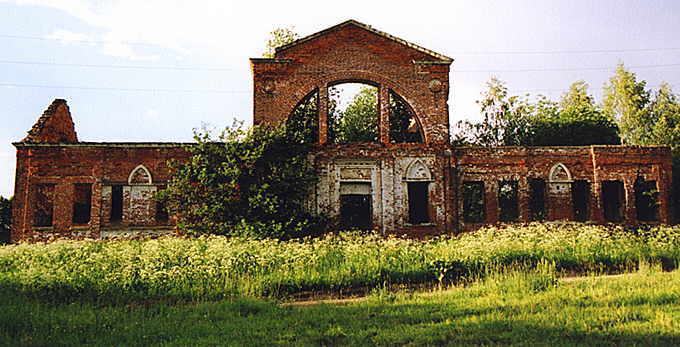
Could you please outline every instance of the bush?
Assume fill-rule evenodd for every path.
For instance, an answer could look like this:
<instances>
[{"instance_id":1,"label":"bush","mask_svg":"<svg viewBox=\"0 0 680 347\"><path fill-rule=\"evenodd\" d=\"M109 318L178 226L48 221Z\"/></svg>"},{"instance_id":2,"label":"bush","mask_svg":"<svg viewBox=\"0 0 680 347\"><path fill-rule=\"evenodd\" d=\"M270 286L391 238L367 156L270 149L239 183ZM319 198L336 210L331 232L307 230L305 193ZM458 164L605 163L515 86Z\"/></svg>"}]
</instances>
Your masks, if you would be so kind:
<instances>
[{"instance_id":1,"label":"bush","mask_svg":"<svg viewBox=\"0 0 680 347\"><path fill-rule=\"evenodd\" d=\"M173 173L167 188L159 193L159 197L166 205L170 213L176 216L178 227L187 233L234 235L261 238L265 237L283 239L319 234L322 218L309 212L306 206L310 190L316 182L317 176L313 168L310 153L311 145L300 141L296 134L286 131L286 127L275 128L255 127L247 130L237 124L226 130L215 140L207 130L195 134L196 144L186 147L191 154L190 160L184 163L171 163Z\"/></svg>"}]
</instances>

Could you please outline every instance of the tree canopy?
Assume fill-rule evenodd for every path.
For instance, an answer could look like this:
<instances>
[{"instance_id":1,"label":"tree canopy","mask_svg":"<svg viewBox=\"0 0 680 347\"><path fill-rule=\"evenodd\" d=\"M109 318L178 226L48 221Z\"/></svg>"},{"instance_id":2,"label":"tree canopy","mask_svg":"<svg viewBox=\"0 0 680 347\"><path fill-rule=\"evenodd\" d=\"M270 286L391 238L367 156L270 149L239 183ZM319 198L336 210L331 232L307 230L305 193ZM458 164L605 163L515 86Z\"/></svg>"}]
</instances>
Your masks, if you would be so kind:
<instances>
[{"instance_id":1,"label":"tree canopy","mask_svg":"<svg viewBox=\"0 0 680 347\"><path fill-rule=\"evenodd\" d=\"M459 121L452 142L459 145L478 145L482 146L517 145L572 145L615 144L619 142L617 126L613 119L604 114L587 91L588 85L580 80L571 85L569 91L564 94L558 102L553 101L544 96L539 96L532 102L528 95L520 96L509 96L505 83L493 77L487 84L487 89L482 92L482 97L478 102L482 118L480 122Z\"/></svg>"}]
</instances>

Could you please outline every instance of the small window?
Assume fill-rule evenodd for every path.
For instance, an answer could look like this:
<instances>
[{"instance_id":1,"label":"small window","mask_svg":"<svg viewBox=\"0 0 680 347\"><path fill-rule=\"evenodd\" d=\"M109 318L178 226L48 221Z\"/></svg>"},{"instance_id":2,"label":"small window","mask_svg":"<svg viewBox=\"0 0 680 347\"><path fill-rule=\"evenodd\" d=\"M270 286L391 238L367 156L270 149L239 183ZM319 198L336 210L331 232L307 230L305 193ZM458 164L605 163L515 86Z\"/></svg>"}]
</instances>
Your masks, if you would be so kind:
<instances>
[{"instance_id":1,"label":"small window","mask_svg":"<svg viewBox=\"0 0 680 347\"><path fill-rule=\"evenodd\" d=\"M499 181L498 200L500 211L499 219L503 222L508 222L515 221L519 218L518 195L518 186L517 181Z\"/></svg>"},{"instance_id":2,"label":"small window","mask_svg":"<svg viewBox=\"0 0 680 347\"><path fill-rule=\"evenodd\" d=\"M545 196L546 184L544 179L532 179L529 181L530 189L530 200L529 205L530 209L531 217L533 221L542 221L546 219L547 215L545 205Z\"/></svg>"},{"instance_id":3,"label":"small window","mask_svg":"<svg viewBox=\"0 0 680 347\"><path fill-rule=\"evenodd\" d=\"M72 220L73 224L86 224L90 222L91 214L91 201L92 197L91 184L75 184L74 189L73 209L73 213Z\"/></svg>"},{"instance_id":4,"label":"small window","mask_svg":"<svg viewBox=\"0 0 680 347\"><path fill-rule=\"evenodd\" d=\"M117 223L122 221L123 211L123 185L113 185L111 191L111 205L110 218L110 222Z\"/></svg>"},{"instance_id":5,"label":"small window","mask_svg":"<svg viewBox=\"0 0 680 347\"><path fill-rule=\"evenodd\" d=\"M408 193L409 215L409 224L421 224L430 223L429 206L429 182L408 182Z\"/></svg>"},{"instance_id":6,"label":"small window","mask_svg":"<svg viewBox=\"0 0 680 347\"><path fill-rule=\"evenodd\" d=\"M53 225L53 218L54 196L55 184L36 184L34 203L34 226L39 227L47 227Z\"/></svg>"},{"instance_id":7,"label":"small window","mask_svg":"<svg viewBox=\"0 0 680 347\"><path fill-rule=\"evenodd\" d=\"M484 182L478 181L473 181L471 182L464 182L462 191L463 195L463 218L465 222L478 223L484 222L485 218Z\"/></svg>"}]
</instances>

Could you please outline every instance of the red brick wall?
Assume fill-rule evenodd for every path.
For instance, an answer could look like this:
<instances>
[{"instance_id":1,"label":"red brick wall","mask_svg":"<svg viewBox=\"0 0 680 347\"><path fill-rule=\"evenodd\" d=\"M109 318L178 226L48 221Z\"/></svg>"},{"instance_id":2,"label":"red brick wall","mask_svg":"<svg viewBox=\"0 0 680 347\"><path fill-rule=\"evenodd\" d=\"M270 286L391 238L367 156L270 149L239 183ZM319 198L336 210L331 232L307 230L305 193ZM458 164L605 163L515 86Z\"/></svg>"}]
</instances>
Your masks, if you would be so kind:
<instances>
[{"instance_id":1,"label":"red brick wall","mask_svg":"<svg viewBox=\"0 0 680 347\"><path fill-rule=\"evenodd\" d=\"M502 180L516 180L519 184L519 202L520 214L519 221L530 221L529 206L529 180L533 178L543 178L547 184L546 203L548 220L573 220L574 216L571 191L551 192L550 171L553 166L559 163L564 164L571 174L571 180L586 180L591 186L589 222L604 223L601 198L601 182L608 180L623 181L625 188L625 224L632 225L637 224L633 185L638 176L642 176L646 180L655 180L659 189L659 223L670 223L668 198L671 176L671 156L669 147L601 146L583 146L581 147L498 147L492 148L470 147L454 148L454 167L456 174L456 188L459 192L464 181L483 181L485 185L486 224L497 223L499 219L498 192L498 182ZM463 222L462 213L462 197L458 197L456 205L459 223L461 230L471 230L480 226Z\"/></svg>"},{"instance_id":2,"label":"red brick wall","mask_svg":"<svg viewBox=\"0 0 680 347\"><path fill-rule=\"evenodd\" d=\"M17 163L15 197L13 208L13 218L12 240L39 238L44 235L64 234L97 237L100 229L109 225L108 216L111 201L102 199L102 187L113 184L122 184L127 186L130 173L139 165L144 165L152 175L152 185L140 186L155 189L156 185L165 184L169 178L168 160L173 159L183 161L189 156L186 151L180 144L87 144L81 143L70 145L53 145L17 144ZM53 227L34 228L33 208L35 201L35 184L51 183L55 185ZM90 222L85 226L74 227L72 222L74 193L74 186L78 183L92 183L92 213ZM161 225L155 222L155 205L153 201L148 201L143 212L128 208L126 214L139 217L126 217L120 227Z\"/></svg>"},{"instance_id":3,"label":"red brick wall","mask_svg":"<svg viewBox=\"0 0 680 347\"><path fill-rule=\"evenodd\" d=\"M413 109L422 126L426 142L434 144L448 144L449 134L449 124L447 103L449 86L449 62L440 61L427 54L376 34L358 26L346 25L333 31L277 53L275 59L252 59L254 85L254 124L278 124L286 119L301 100L314 89L319 88L320 98L320 139L324 143L326 127L323 109L327 108L324 100L327 87L339 82L367 82L380 87L381 103L386 101L387 89L391 89L402 97ZM386 111L380 122L382 142L388 142ZM414 63L424 61L430 63Z\"/></svg>"}]
</instances>

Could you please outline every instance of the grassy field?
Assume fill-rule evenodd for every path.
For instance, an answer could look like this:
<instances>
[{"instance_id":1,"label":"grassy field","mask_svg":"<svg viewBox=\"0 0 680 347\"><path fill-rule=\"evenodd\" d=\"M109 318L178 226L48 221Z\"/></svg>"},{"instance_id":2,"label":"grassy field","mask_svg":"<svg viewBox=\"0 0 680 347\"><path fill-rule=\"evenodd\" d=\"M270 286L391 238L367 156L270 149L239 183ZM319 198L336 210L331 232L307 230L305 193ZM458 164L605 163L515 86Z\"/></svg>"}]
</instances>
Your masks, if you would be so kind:
<instances>
[{"instance_id":1,"label":"grassy field","mask_svg":"<svg viewBox=\"0 0 680 347\"><path fill-rule=\"evenodd\" d=\"M354 234L344 234L315 239L285 242L218 237L204 237L196 239L168 238L140 241L61 241L48 244L20 244L0 247L0 289L25 296L63 302L86 300L101 304L154 299L189 300L217 300L230 297L284 298L310 291L337 293L397 284L412 285L425 283L445 285L473 281L498 268L511 266L531 269L542 263L553 264L558 274L580 274L634 271L640 262L658 263L666 270L676 269L680 263L680 228L661 227L644 231L596 226L532 224L522 227L489 228L457 237L444 237L422 241Z\"/></svg>"},{"instance_id":2,"label":"grassy field","mask_svg":"<svg viewBox=\"0 0 680 347\"><path fill-rule=\"evenodd\" d=\"M345 306L323 304L307 307L284 307L275 302L252 298L233 298L214 301L190 302L171 302L160 300L150 300L114 305L99 305L91 302L59 303L33 298L4 296L0 304L0 345L74 345L83 344L106 345L404 345L481 344L560 345L680 345L680 271L660 272L659 267L643 265L637 273L614 278L573 281L556 281L553 264L544 263L533 270L496 272L473 284L419 294L395 294L379 289L374 290L368 300Z\"/></svg>"}]
</instances>

